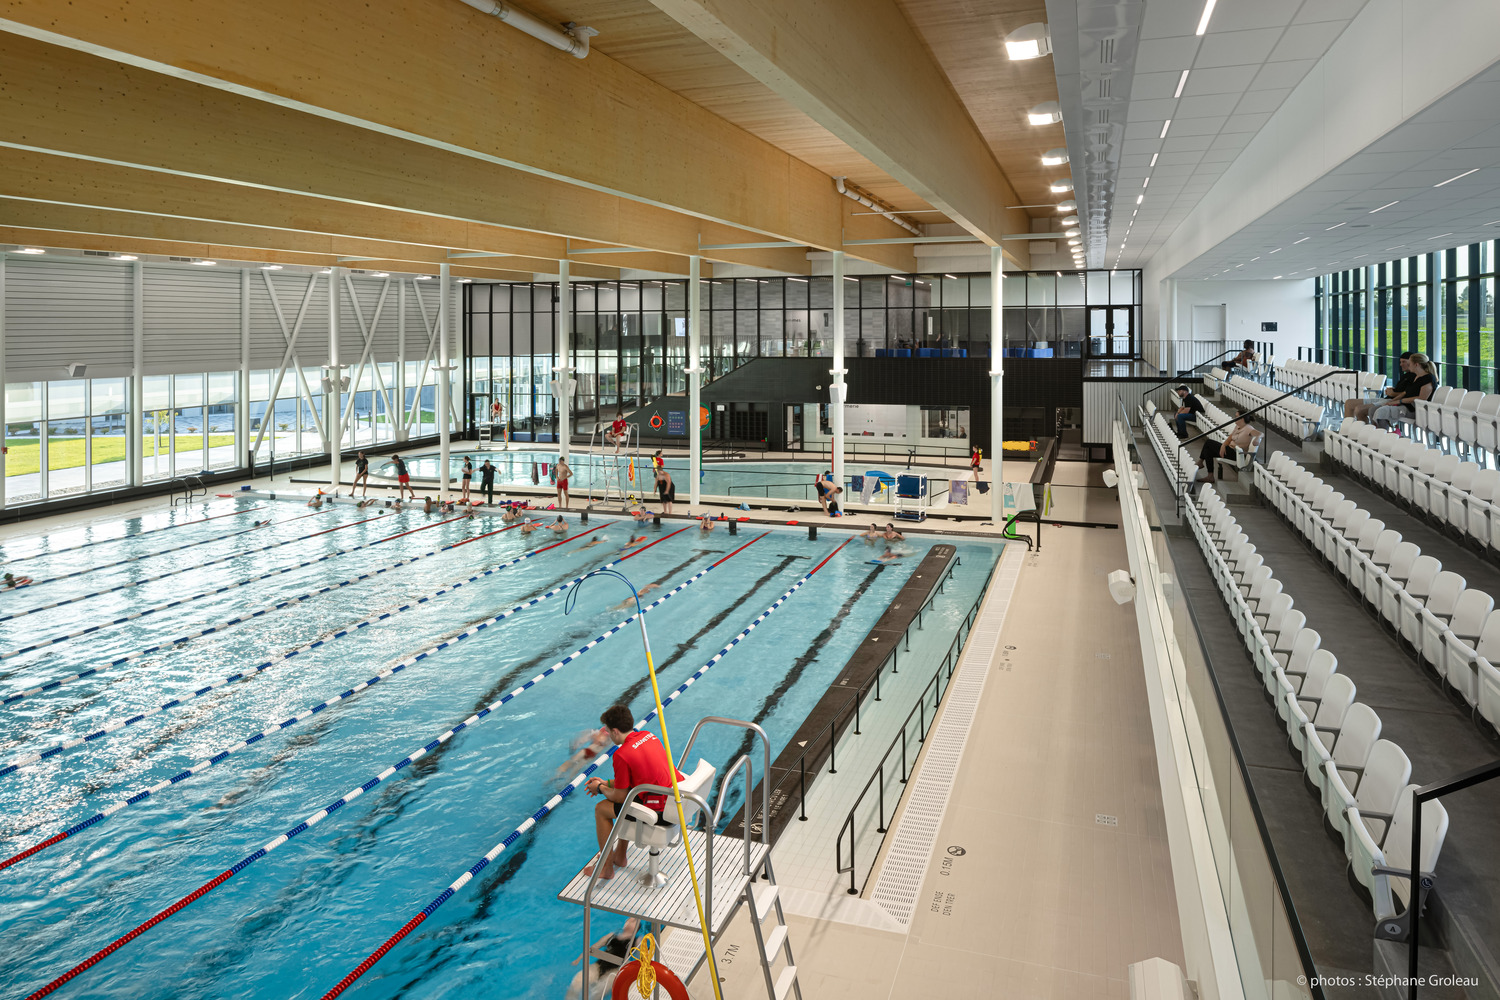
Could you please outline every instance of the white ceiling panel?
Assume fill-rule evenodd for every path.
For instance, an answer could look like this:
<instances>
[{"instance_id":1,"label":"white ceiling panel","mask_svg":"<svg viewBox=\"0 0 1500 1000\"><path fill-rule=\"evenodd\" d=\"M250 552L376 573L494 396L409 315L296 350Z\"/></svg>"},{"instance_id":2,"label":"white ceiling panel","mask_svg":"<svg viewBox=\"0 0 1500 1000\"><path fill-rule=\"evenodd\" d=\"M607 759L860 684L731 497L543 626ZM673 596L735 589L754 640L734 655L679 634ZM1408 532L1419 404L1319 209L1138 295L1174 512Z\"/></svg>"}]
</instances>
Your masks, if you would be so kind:
<instances>
[{"instance_id":1,"label":"white ceiling panel","mask_svg":"<svg viewBox=\"0 0 1500 1000\"><path fill-rule=\"evenodd\" d=\"M1290 23L1302 6L1302 0L1229 0L1216 5L1211 24L1216 30L1235 31L1254 29L1278 29ZM1202 5L1198 4L1200 16Z\"/></svg>"},{"instance_id":2,"label":"white ceiling panel","mask_svg":"<svg viewBox=\"0 0 1500 1000\"><path fill-rule=\"evenodd\" d=\"M1229 117L1225 123L1222 132L1229 133L1258 132L1272 116L1268 113L1259 113L1257 114L1236 114Z\"/></svg>"},{"instance_id":3,"label":"white ceiling panel","mask_svg":"<svg viewBox=\"0 0 1500 1000\"><path fill-rule=\"evenodd\" d=\"M1227 93L1189 98L1185 97L1178 101L1175 114L1171 108L1166 108L1160 118L1172 117L1174 122L1188 119L1206 117L1224 118L1234 113L1241 98L1240 94Z\"/></svg>"},{"instance_id":4,"label":"white ceiling panel","mask_svg":"<svg viewBox=\"0 0 1500 1000\"><path fill-rule=\"evenodd\" d=\"M1344 29L1345 23L1334 21L1291 26L1276 44L1269 57L1272 62L1296 60L1315 60L1323 54Z\"/></svg>"},{"instance_id":5,"label":"white ceiling panel","mask_svg":"<svg viewBox=\"0 0 1500 1000\"><path fill-rule=\"evenodd\" d=\"M1239 100L1234 111L1241 114L1254 113L1272 113L1279 108L1289 93L1291 89L1274 89L1245 93Z\"/></svg>"},{"instance_id":6,"label":"white ceiling panel","mask_svg":"<svg viewBox=\"0 0 1500 1000\"><path fill-rule=\"evenodd\" d=\"M1178 69L1191 67L1198 48L1198 38L1189 35L1185 37L1177 37L1154 39L1142 39L1137 52L1137 66L1150 70L1160 70L1170 67Z\"/></svg>"},{"instance_id":7,"label":"white ceiling panel","mask_svg":"<svg viewBox=\"0 0 1500 1000\"><path fill-rule=\"evenodd\" d=\"M1172 99L1180 77L1180 72L1163 72L1161 73L1146 73L1136 75L1132 84L1131 95L1132 101L1143 100Z\"/></svg>"},{"instance_id":8,"label":"white ceiling panel","mask_svg":"<svg viewBox=\"0 0 1500 1000\"><path fill-rule=\"evenodd\" d=\"M1249 89L1253 91L1260 91L1291 88L1301 81L1317 62L1312 59L1272 62L1258 68Z\"/></svg>"},{"instance_id":9,"label":"white ceiling panel","mask_svg":"<svg viewBox=\"0 0 1500 1000\"><path fill-rule=\"evenodd\" d=\"M1173 121L1169 134L1192 136L1197 135L1215 135L1220 132L1227 118L1223 117L1193 118Z\"/></svg>"},{"instance_id":10,"label":"white ceiling panel","mask_svg":"<svg viewBox=\"0 0 1500 1000\"><path fill-rule=\"evenodd\" d=\"M1146 6L1142 20L1141 37L1145 39L1157 39L1174 36L1191 36L1201 15L1204 0L1151 0Z\"/></svg>"},{"instance_id":11,"label":"white ceiling panel","mask_svg":"<svg viewBox=\"0 0 1500 1000\"><path fill-rule=\"evenodd\" d=\"M1219 68L1201 68L1193 69L1184 88L1184 98L1216 94L1240 94L1250 86L1259 68L1251 65ZM1176 79L1180 77L1180 70L1174 76L1174 89Z\"/></svg>"},{"instance_id":12,"label":"white ceiling panel","mask_svg":"<svg viewBox=\"0 0 1500 1000\"><path fill-rule=\"evenodd\" d=\"M1266 62L1285 30L1280 27L1247 31L1225 32L1211 31L1202 37L1202 43L1197 56L1197 65L1208 67L1259 64Z\"/></svg>"},{"instance_id":13,"label":"white ceiling panel","mask_svg":"<svg viewBox=\"0 0 1500 1000\"><path fill-rule=\"evenodd\" d=\"M1163 152L1194 151L1201 151L1206 150L1212 145L1212 136L1204 135L1188 135L1177 133L1179 134L1170 134L1166 140L1157 140L1156 144Z\"/></svg>"},{"instance_id":14,"label":"white ceiling panel","mask_svg":"<svg viewBox=\"0 0 1500 1000\"><path fill-rule=\"evenodd\" d=\"M1366 0L1322 0L1316 3L1303 3L1300 10L1292 20L1293 25L1321 21L1338 21L1346 23L1354 18L1365 5Z\"/></svg>"}]
</instances>

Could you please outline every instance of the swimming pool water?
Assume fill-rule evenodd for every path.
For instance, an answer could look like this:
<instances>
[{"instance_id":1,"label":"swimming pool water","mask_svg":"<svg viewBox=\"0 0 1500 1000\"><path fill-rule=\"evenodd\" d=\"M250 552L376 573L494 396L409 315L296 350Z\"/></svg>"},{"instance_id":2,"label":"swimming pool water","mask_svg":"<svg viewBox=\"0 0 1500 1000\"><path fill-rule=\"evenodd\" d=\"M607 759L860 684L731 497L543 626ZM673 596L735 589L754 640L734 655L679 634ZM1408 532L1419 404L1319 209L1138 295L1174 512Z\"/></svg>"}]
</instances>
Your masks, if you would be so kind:
<instances>
[{"instance_id":1,"label":"swimming pool water","mask_svg":"<svg viewBox=\"0 0 1500 1000\"><path fill-rule=\"evenodd\" d=\"M633 624L63 987L59 994L118 997L318 997L561 786L555 774L577 732L594 727L604 706L625 698L639 717L651 708L637 632ZM40 986L278 835L626 617L624 585L598 577L581 586L569 616L562 594L537 604L1 873L0 980L25 991ZM584 550L582 538L327 643L254 677L0 779L0 858L9 855L247 736L346 690L398 660L610 560L633 527L593 520L605 542ZM581 913L553 897L594 851L592 800L576 794L519 841L363 978L350 995L557 998L573 975ZM167 700L552 541L511 531L427 558L0 709L0 763ZM905 562L876 567L856 539L667 711L679 749L698 718L714 713L757 720L768 729L774 758L929 546L916 540ZM0 652L138 609L441 521L413 511L355 525L371 515L344 507L293 523L301 508L273 504L271 528L235 536L248 514L24 561L20 566L35 579L220 534L211 543L7 595L1 613L111 586L176 568L344 524L352 527L0 624ZM0 662L0 697L321 586L499 527L483 519L437 526ZM844 540L776 529L646 616L665 695ZM761 532L729 537L722 529L704 538L696 528L661 542L617 567L654 599ZM993 566L999 546L959 543L960 565L939 606L963 615ZM724 769L741 736L710 727L693 751ZM13 542L3 554L12 560L36 547Z\"/></svg>"},{"instance_id":2,"label":"swimming pool water","mask_svg":"<svg viewBox=\"0 0 1500 1000\"><path fill-rule=\"evenodd\" d=\"M812 485L816 476L830 467L816 462L737 461L732 463L705 463L701 471L700 492L707 495L741 497L748 501L771 497L814 500ZM607 480L613 478L619 491L655 497L655 486L649 455L634 461L634 479L628 455L617 465L611 456L596 456L577 451L568 457L572 469L571 492L581 497L592 491L602 497ZM556 452L453 452L449 456L455 482L461 475L464 456L471 458L476 470L474 482L479 483L477 468L488 458L497 469L496 484L533 484L533 465L537 484L548 485L547 471L557 460ZM668 458L663 461L676 486L679 504L687 502L690 470L687 458ZM878 471L891 477L907 471L904 460L890 463L853 461L846 464L846 477ZM438 454L422 454L405 457L411 475L417 479L437 479ZM965 478L965 470L915 466L911 471L939 481L944 489L948 479ZM376 474L395 479L394 467L387 461L376 468Z\"/></svg>"}]
</instances>

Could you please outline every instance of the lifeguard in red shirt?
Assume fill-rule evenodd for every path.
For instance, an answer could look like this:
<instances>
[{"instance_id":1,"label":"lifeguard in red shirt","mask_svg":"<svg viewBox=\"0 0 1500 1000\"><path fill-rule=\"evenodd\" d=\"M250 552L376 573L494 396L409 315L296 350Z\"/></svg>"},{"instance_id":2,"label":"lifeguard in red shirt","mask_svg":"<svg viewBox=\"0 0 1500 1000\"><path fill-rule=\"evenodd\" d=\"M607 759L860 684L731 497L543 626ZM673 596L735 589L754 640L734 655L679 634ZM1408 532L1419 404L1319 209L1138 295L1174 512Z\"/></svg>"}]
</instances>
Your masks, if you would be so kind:
<instances>
[{"instance_id":1,"label":"lifeguard in red shirt","mask_svg":"<svg viewBox=\"0 0 1500 1000\"><path fill-rule=\"evenodd\" d=\"M622 410L617 410L615 417L611 423L610 428L606 435L607 439L614 445L614 451L617 455L621 446L628 438L628 426Z\"/></svg>"},{"instance_id":2,"label":"lifeguard in red shirt","mask_svg":"<svg viewBox=\"0 0 1500 1000\"><path fill-rule=\"evenodd\" d=\"M618 748L613 755L614 779L612 785L599 777L590 778L585 787L589 795L603 795L595 809L597 839L602 850L616 819L619 804L623 803L632 787L643 784L671 787L673 769L664 747L651 732L634 730L635 721L628 705L614 705L600 715L604 730ZM599 879L612 879L616 868L625 866L628 843L619 839L612 857L604 858L599 873ZM659 813L667 809L668 795L653 793L639 795L636 801ZM676 775L679 783L687 778L679 771ZM594 872L591 863L585 870L585 875Z\"/></svg>"}]
</instances>

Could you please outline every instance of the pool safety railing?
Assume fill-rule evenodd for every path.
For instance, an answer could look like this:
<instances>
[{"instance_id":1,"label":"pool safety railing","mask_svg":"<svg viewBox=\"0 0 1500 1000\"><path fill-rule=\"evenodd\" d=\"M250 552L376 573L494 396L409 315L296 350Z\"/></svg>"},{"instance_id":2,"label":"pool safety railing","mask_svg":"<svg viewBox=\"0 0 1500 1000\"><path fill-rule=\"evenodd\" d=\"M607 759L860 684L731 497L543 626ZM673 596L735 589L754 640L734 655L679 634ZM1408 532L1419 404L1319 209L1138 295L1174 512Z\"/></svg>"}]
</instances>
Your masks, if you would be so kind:
<instances>
[{"instance_id":1,"label":"pool safety railing","mask_svg":"<svg viewBox=\"0 0 1500 1000\"><path fill-rule=\"evenodd\" d=\"M887 813L885 798L885 776L893 754L900 750L900 785L907 785L915 762L908 759L911 732L915 732L919 756L927 733L936 720L943 697L950 688L953 675L988 588L987 579L955 634L943 659L903 722L900 729L851 807L836 839L835 849L837 873L850 875L849 895L859 895L863 890L856 860L858 839L857 812L874 785L877 795L876 832L883 836L873 847L872 857L877 856L886 833L888 815L894 816L895 806ZM843 847L846 830L849 836L848 863L844 861Z\"/></svg>"},{"instance_id":2,"label":"pool safety railing","mask_svg":"<svg viewBox=\"0 0 1500 1000\"><path fill-rule=\"evenodd\" d=\"M171 495L170 506L176 506L179 502L186 506L195 498L207 496L207 489L199 475L175 478L171 484Z\"/></svg>"},{"instance_id":3,"label":"pool safety railing","mask_svg":"<svg viewBox=\"0 0 1500 1000\"><path fill-rule=\"evenodd\" d=\"M837 774L836 748L839 737L848 731L857 736L861 735L861 709L867 692L873 694L873 701L882 701L881 677L888 665L893 676L898 674L901 649L910 650L910 633L914 628L920 630L926 613L944 589L956 566L961 564L960 558L955 555L899 639L891 644L891 651L882 661L868 684L857 685L849 698L835 711L831 721L809 739L766 795L766 801L778 798L778 794L795 777L798 789L798 821L807 821L807 759L815 756L826 746L828 753L828 774ZM756 811L761 822L770 825L769 811ZM925 705L925 693L918 705ZM843 732L839 727L841 722L846 723ZM816 767L812 778L817 777Z\"/></svg>"},{"instance_id":4,"label":"pool safety railing","mask_svg":"<svg viewBox=\"0 0 1500 1000\"><path fill-rule=\"evenodd\" d=\"M967 468L972 451L969 443L962 446L945 446L917 444L871 444L850 440L846 436L845 451L846 463L852 461L879 460L883 462L894 460L906 463L905 467L910 468L913 459L936 458L943 460L939 464L948 467L947 460L951 458L960 460L953 468ZM820 459L826 464L832 462L832 441L827 441L819 450Z\"/></svg>"}]
</instances>

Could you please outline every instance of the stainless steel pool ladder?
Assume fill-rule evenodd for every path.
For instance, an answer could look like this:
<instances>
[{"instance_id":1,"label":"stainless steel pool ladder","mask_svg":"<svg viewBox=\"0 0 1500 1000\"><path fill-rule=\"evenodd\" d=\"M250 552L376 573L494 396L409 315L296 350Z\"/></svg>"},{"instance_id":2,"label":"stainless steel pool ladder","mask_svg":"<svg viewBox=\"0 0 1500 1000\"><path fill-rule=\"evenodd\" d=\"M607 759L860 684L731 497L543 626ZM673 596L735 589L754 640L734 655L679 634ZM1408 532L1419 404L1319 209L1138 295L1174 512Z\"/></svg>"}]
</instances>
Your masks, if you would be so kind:
<instances>
[{"instance_id":1,"label":"stainless steel pool ladder","mask_svg":"<svg viewBox=\"0 0 1500 1000\"><path fill-rule=\"evenodd\" d=\"M709 826L698 838L706 849L706 859L697 861L711 939L716 945L742 906L748 903L768 1000L785 1000L790 995L802 1000L785 917L771 863L768 830L769 780L763 780L759 822L752 813L753 767L749 754L740 756L722 777L715 807L710 811L707 802L696 794L683 794L698 806L698 818L712 815ZM714 910L714 842L729 842L737 839L716 834L732 781L743 770L742 828L743 864L733 872L732 889L736 897L731 907ZM708 956L704 952L701 932L674 922L679 929L659 957L675 972L687 964L686 974L678 973L685 983L695 975ZM711 715L697 722L677 765L681 772L704 725L714 724L743 729L758 734L762 747L764 776L770 778L769 742L765 731L756 723ZM600 864L596 864L578 901L584 906L582 995L587 996L592 933L591 918ZM643 785L634 787L617 811L617 819L598 857L602 860L614 848L627 807L640 794L671 794L671 788ZM627 906L611 906L612 911L660 925L667 922L650 905ZM642 891L651 902L667 897L670 886ZM768 927L766 921L774 913L775 923ZM709 974L719 976L716 963ZM766 881L761 885L757 878L763 874ZM560 896L568 898L567 888Z\"/></svg>"}]
</instances>

